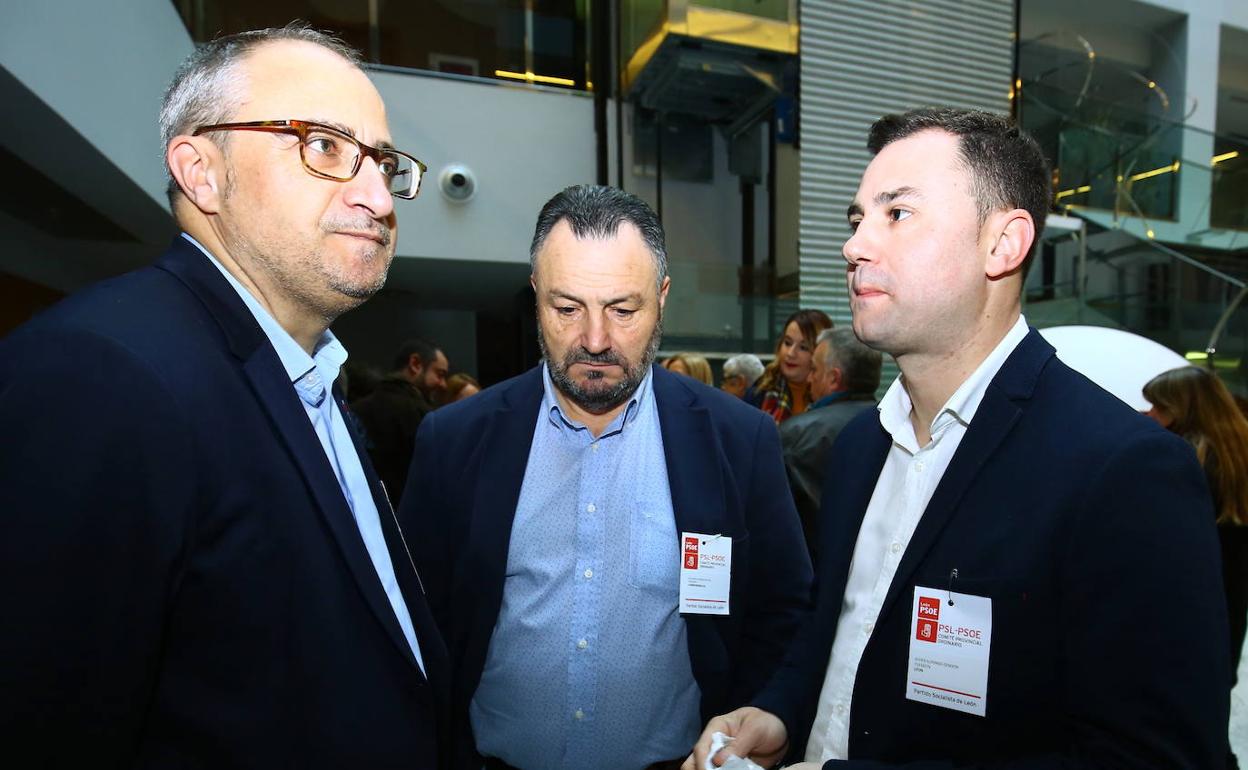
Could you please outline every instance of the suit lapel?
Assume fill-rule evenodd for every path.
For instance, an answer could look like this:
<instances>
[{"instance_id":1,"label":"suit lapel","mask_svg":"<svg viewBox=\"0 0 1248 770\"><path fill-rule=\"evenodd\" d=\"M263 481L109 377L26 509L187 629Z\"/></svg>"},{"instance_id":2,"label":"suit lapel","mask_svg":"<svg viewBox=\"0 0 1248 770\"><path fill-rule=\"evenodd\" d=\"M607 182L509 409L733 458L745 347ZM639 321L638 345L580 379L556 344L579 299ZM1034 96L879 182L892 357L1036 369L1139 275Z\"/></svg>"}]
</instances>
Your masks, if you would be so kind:
<instances>
[{"instance_id":1,"label":"suit lapel","mask_svg":"<svg viewBox=\"0 0 1248 770\"><path fill-rule=\"evenodd\" d=\"M541 365L517 379L502 397L502 404L492 416L481 438L482 455L474 492L468 544L473 556L461 560L471 566L471 574L459 575L465 589L476 586L488 592L482 605L485 610L478 620L489 623L484 633L491 633L501 602L511 533L542 398L542 370Z\"/></svg>"},{"instance_id":2,"label":"suit lapel","mask_svg":"<svg viewBox=\"0 0 1248 770\"><path fill-rule=\"evenodd\" d=\"M366 602L405 658L416 668L416 660L403 634L365 547L357 525L314 428L273 347L241 299L215 266L193 245L179 237L157 266L175 275L196 295L218 322L230 351L242 361L242 370L256 394L259 405L268 415L275 433L289 452L306 484L321 516L336 542Z\"/></svg>"},{"instance_id":3,"label":"suit lapel","mask_svg":"<svg viewBox=\"0 0 1248 770\"><path fill-rule=\"evenodd\" d=\"M698 400L694 393L674 375L658 366L653 366L652 388L659 418L672 505L678 536L681 531L720 535L723 524L722 513L725 509L723 481L716 459L715 440L711 428L709 411Z\"/></svg>"},{"instance_id":4,"label":"suit lapel","mask_svg":"<svg viewBox=\"0 0 1248 770\"><path fill-rule=\"evenodd\" d=\"M907 585L944 528L954 517L963 498L983 467L1012 430L1022 413L1022 407L1016 402L1030 397L1040 371L1055 351L1032 329L1007 360L989 385L974 417L919 522L902 559L880 611L881 618L886 614Z\"/></svg>"},{"instance_id":5,"label":"suit lapel","mask_svg":"<svg viewBox=\"0 0 1248 770\"><path fill-rule=\"evenodd\" d=\"M836 484L825 490L819 512L819 559L817 583L828 596L843 597L859 532L878 479L892 444L891 436L880 426L878 418L873 421L868 438L861 448L855 447L854 467L835 471ZM838 599L836 609L838 616L841 604Z\"/></svg>"},{"instance_id":6,"label":"suit lapel","mask_svg":"<svg viewBox=\"0 0 1248 770\"><path fill-rule=\"evenodd\" d=\"M424 589L401 530L387 492L377 475L361 439L349 418L349 407L336 391L335 396L357 454L363 467L378 513L381 527L394 572L410 616L422 655L426 678L438 688L450 686L445 677L447 667L445 646L428 607Z\"/></svg>"},{"instance_id":7,"label":"suit lapel","mask_svg":"<svg viewBox=\"0 0 1248 770\"><path fill-rule=\"evenodd\" d=\"M680 548L681 533L686 531L704 534L721 534L725 519L724 482L716 460L719 456L708 410L691 390L675 375L657 366L653 366L652 390L658 413L677 539L676 548ZM684 614L690 662L695 678L704 681L703 677L723 675L720 671L708 670L716 665L703 653L719 648L723 643L715 641L720 628L713 615ZM730 605L730 611L740 612Z\"/></svg>"}]
</instances>

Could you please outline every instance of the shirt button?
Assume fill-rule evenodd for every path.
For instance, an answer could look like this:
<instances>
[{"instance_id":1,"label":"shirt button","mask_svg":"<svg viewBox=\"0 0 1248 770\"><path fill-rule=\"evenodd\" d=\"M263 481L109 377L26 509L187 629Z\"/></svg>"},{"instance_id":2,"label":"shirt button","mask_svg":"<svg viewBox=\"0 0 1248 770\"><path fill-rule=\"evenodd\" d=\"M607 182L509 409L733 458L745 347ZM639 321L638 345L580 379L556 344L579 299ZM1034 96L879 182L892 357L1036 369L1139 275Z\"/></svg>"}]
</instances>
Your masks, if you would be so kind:
<instances>
[{"instance_id":1,"label":"shirt button","mask_svg":"<svg viewBox=\"0 0 1248 770\"><path fill-rule=\"evenodd\" d=\"M588 647L588 643L586 639L580 639L577 643L577 648L583 650Z\"/></svg>"},{"instance_id":2,"label":"shirt button","mask_svg":"<svg viewBox=\"0 0 1248 770\"><path fill-rule=\"evenodd\" d=\"M584 713L582 709L577 709L574 713L574 717L577 721L584 719Z\"/></svg>"},{"instance_id":3,"label":"shirt button","mask_svg":"<svg viewBox=\"0 0 1248 770\"><path fill-rule=\"evenodd\" d=\"M592 451L596 452L599 450L600 446L598 442L593 442L591 446Z\"/></svg>"},{"instance_id":4,"label":"shirt button","mask_svg":"<svg viewBox=\"0 0 1248 770\"><path fill-rule=\"evenodd\" d=\"M901 546L899 542L894 542L890 545L890 549L892 553L897 553L901 550Z\"/></svg>"},{"instance_id":5,"label":"shirt button","mask_svg":"<svg viewBox=\"0 0 1248 770\"><path fill-rule=\"evenodd\" d=\"M843 715L845 712L845 706L842 704L838 704L835 710L838 715Z\"/></svg>"},{"instance_id":6,"label":"shirt button","mask_svg":"<svg viewBox=\"0 0 1248 770\"><path fill-rule=\"evenodd\" d=\"M924 469L924 463L921 461L916 462L914 467L916 472L922 472Z\"/></svg>"},{"instance_id":7,"label":"shirt button","mask_svg":"<svg viewBox=\"0 0 1248 770\"><path fill-rule=\"evenodd\" d=\"M586 509L588 513L593 513L596 511L596 507L593 503L589 503L591 504L588 504Z\"/></svg>"},{"instance_id":8,"label":"shirt button","mask_svg":"<svg viewBox=\"0 0 1248 770\"><path fill-rule=\"evenodd\" d=\"M870 622L865 623L863 628L864 632L869 635L873 629L873 624L874 623Z\"/></svg>"},{"instance_id":9,"label":"shirt button","mask_svg":"<svg viewBox=\"0 0 1248 770\"><path fill-rule=\"evenodd\" d=\"M586 579L591 579L593 576L593 569L585 569L583 574Z\"/></svg>"}]
</instances>

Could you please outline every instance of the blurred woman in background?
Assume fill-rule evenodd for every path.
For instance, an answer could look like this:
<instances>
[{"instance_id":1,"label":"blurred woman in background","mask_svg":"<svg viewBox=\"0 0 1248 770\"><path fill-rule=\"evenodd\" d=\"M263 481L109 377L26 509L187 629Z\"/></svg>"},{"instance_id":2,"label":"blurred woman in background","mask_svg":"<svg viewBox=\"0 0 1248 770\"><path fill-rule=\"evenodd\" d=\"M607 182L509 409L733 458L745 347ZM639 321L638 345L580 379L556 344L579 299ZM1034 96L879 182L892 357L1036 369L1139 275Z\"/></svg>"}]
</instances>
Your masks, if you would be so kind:
<instances>
[{"instance_id":1,"label":"blurred woman in background","mask_svg":"<svg viewBox=\"0 0 1248 770\"><path fill-rule=\"evenodd\" d=\"M1248 622L1248 469L1248 422L1223 383L1211 371L1195 366L1186 366L1164 372L1144 385L1143 394L1152 406L1147 414L1173 433L1180 435L1192 444L1208 480L1217 517L1218 532L1222 550L1222 566L1230 620L1233 671L1238 668Z\"/></svg>"},{"instance_id":2,"label":"blurred woman in background","mask_svg":"<svg viewBox=\"0 0 1248 770\"><path fill-rule=\"evenodd\" d=\"M457 373L447 379L447 384L442 403L448 404L474 395L480 391L479 383L472 377L465 373Z\"/></svg>"},{"instance_id":3,"label":"blurred woman in background","mask_svg":"<svg viewBox=\"0 0 1248 770\"><path fill-rule=\"evenodd\" d=\"M713 377L710 365L705 357L689 353L678 353L663 362L664 369L688 376L709 386L713 386Z\"/></svg>"},{"instance_id":4,"label":"blurred woman in background","mask_svg":"<svg viewBox=\"0 0 1248 770\"><path fill-rule=\"evenodd\" d=\"M813 352L819 332L832 327L832 320L820 310L806 309L794 312L786 320L781 337L778 341L774 360L767 366L755 389L751 402L772 416L777 424L804 412L809 405L809 379L813 366Z\"/></svg>"}]
</instances>

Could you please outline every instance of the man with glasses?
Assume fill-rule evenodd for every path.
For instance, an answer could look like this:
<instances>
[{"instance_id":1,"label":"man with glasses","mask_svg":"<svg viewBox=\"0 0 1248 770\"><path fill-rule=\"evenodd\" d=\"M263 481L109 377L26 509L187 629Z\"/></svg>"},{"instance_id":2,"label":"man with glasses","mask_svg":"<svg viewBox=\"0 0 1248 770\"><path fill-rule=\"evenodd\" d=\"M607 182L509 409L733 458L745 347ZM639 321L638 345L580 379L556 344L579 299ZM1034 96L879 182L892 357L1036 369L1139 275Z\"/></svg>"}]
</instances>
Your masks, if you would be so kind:
<instances>
[{"instance_id":1,"label":"man with glasses","mask_svg":"<svg viewBox=\"0 0 1248 770\"><path fill-rule=\"evenodd\" d=\"M425 166L390 145L384 105L349 47L320 33L296 26L224 37L201 47L182 65L165 97L161 118L173 213L182 233L154 265L83 291L0 342L0 490L0 578L9 589L0 644L0 727L7 757L33 758L42 766L276 767L446 767L438 751L448 686L445 654L392 510L331 386L348 354L327 326L382 287L396 247L395 198L415 198Z\"/></svg>"}]
</instances>

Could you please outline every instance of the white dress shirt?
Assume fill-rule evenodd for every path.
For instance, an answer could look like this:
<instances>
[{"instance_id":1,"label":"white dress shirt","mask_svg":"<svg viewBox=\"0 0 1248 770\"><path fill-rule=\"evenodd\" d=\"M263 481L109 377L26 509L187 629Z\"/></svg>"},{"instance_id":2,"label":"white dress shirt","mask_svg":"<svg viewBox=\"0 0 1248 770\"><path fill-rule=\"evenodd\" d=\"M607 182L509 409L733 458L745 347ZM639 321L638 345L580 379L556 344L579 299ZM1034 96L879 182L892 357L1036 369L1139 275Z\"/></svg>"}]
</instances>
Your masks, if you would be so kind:
<instances>
[{"instance_id":1,"label":"white dress shirt","mask_svg":"<svg viewBox=\"0 0 1248 770\"><path fill-rule=\"evenodd\" d=\"M884 601L909 542L935 490L948 467L991 382L1009 356L1029 331L1022 316L979 366L951 396L929 425L930 441L920 448L910 418L912 404L901 375L890 387L878 406L881 425L892 436L892 443L866 511L855 546L832 650L805 754L805 761L822 763L832 759L848 759L850 709L857 670Z\"/></svg>"}]
</instances>

